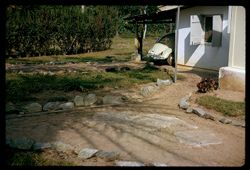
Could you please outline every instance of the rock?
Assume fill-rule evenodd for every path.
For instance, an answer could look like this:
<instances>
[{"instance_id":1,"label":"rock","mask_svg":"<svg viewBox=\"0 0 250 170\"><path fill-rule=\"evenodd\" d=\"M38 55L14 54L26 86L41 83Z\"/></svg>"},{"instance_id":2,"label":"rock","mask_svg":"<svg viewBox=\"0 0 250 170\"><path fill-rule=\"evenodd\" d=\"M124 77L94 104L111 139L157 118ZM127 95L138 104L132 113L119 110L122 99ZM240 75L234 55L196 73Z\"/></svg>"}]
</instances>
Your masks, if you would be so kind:
<instances>
[{"instance_id":1,"label":"rock","mask_svg":"<svg viewBox=\"0 0 250 170\"><path fill-rule=\"evenodd\" d=\"M85 106L88 106L94 104L97 100L97 98L95 94L89 94L85 96L84 95L83 102Z\"/></svg>"},{"instance_id":2,"label":"rock","mask_svg":"<svg viewBox=\"0 0 250 170\"><path fill-rule=\"evenodd\" d=\"M136 167L145 166L143 163L134 161L115 161L115 164L118 166L132 167Z\"/></svg>"},{"instance_id":3,"label":"rock","mask_svg":"<svg viewBox=\"0 0 250 170\"><path fill-rule=\"evenodd\" d=\"M149 96L150 95L158 90L158 87L156 86L148 85L150 86L143 87L141 90L141 96L142 94L145 98L145 96Z\"/></svg>"},{"instance_id":4,"label":"rock","mask_svg":"<svg viewBox=\"0 0 250 170\"><path fill-rule=\"evenodd\" d=\"M18 114L19 112L19 111L16 107L12 102L9 102L6 104L5 111L7 114Z\"/></svg>"},{"instance_id":5,"label":"rock","mask_svg":"<svg viewBox=\"0 0 250 170\"><path fill-rule=\"evenodd\" d=\"M211 115L208 113L206 113L203 117L203 118L208 119L215 121L215 117Z\"/></svg>"},{"instance_id":6,"label":"rock","mask_svg":"<svg viewBox=\"0 0 250 170\"><path fill-rule=\"evenodd\" d=\"M123 102L122 97L121 96L117 96L107 95L103 97L103 104L122 104Z\"/></svg>"},{"instance_id":7,"label":"rock","mask_svg":"<svg viewBox=\"0 0 250 170\"><path fill-rule=\"evenodd\" d=\"M75 105L78 106L83 106L84 105L83 98L82 96L75 96L74 101Z\"/></svg>"},{"instance_id":8,"label":"rock","mask_svg":"<svg viewBox=\"0 0 250 170\"><path fill-rule=\"evenodd\" d=\"M219 122L226 124L228 124L232 123L232 120L228 119L224 117L220 119Z\"/></svg>"},{"instance_id":9,"label":"rock","mask_svg":"<svg viewBox=\"0 0 250 170\"><path fill-rule=\"evenodd\" d=\"M203 117L207 114L206 113L203 109L197 108L193 108L193 113L201 117Z\"/></svg>"},{"instance_id":10,"label":"rock","mask_svg":"<svg viewBox=\"0 0 250 170\"><path fill-rule=\"evenodd\" d=\"M57 110L59 109L60 102L50 102L46 103L43 107L43 109L44 111Z\"/></svg>"},{"instance_id":11,"label":"rock","mask_svg":"<svg viewBox=\"0 0 250 170\"><path fill-rule=\"evenodd\" d=\"M186 113L192 113L193 112L193 108L189 107L188 107L186 111Z\"/></svg>"},{"instance_id":12,"label":"rock","mask_svg":"<svg viewBox=\"0 0 250 170\"><path fill-rule=\"evenodd\" d=\"M126 67L122 67L121 66L120 71L125 71L132 70L130 68L125 66Z\"/></svg>"},{"instance_id":13,"label":"rock","mask_svg":"<svg viewBox=\"0 0 250 170\"><path fill-rule=\"evenodd\" d=\"M180 108L185 110L189 108L189 103L186 101L188 100L187 97L183 97L183 99L182 97L179 103L179 106Z\"/></svg>"},{"instance_id":14,"label":"rock","mask_svg":"<svg viewBox=\"0 0 250 170\"><path fill-rule=\"evenodd\" d=\"M31 103L29 104L24 107L25 111L29 113L40 112L42 111L42 106L38 103Z\"/></svg>"},{"instance_id":15,"label":"rock","mask_svg":"<svg viewBox=\"0 0 250 170\"><path fill-rule=\"evenodd\" d=\"M232 121L231 124L235 126L245 127L245 122Z\"/></svg>"},{"instance_id":16,"label":"rock","mask_svg":"<svg viewBox=\"0 0 250 170\"><path fill-rule=\"evenodd\" d=\"M178 138L180 143L183 143L199 147L204 146L206 146L214 144L221 144L222 142L222 140L215 135L215 134L210 131L204 130L181 130L183 131L178 131L173 134Z\"/></svg>"},{"instance_id":17,"label":"rock","mask_svg":"<svg viewBox=\"0 0 250 170\"><path fill-rule=\"evenodd\" d=\"M82 149L79 153L78 156L78 157L84 159L88 159L94 156L98 151L97 149L87 148Z\"/></svg>"},{"instance_id":18,"label":"rock","mask_svg":"<svg viewBox=\"0 0 250 170\"><path fill-rule=\"evenodd\" d=\"M62 152L73 151L74 149L71 145L67 144L64 143L60 141L56 141L56 142L51 143L51 147L56 150L60 152Z\"/></svg>"},{"instance_id":19,"label":"rock","mask_svg":"<svg viewBox=\"0 0 250 170\"><path fill-rule=\"evenodd\" d=\"M104 70L107 72L115 72L119 71L119 68L115 66L111 67L108 67Z\"/></svg>"},{"instance_id":20,"label":"rock","mask_svg":"<svg viewBox=\"0 0 250 170\"><path fill-rule=\"evenodd\" d=\"M23 71L19 71L18 74L24 74Z\"/></svg>"},{"instance_id":21,"label":"rock","mask_svg":"<svg viewBox=\"0 0 250 170\"><path fill-rule=\"evenodd\" d=\"M54 73L50 71L49 70L48 75L55 75L55 73Z\"/></svg>"},{"instance_id":22,"label":"rock","mask_svg":"<svg viewBox=\"0 0 250 170\"><path fill-rule=\"evenodd\" d=\"M37 142L33 145L32 149L35 150L41 150L45 149L50 148L52 147L50 143L43 143Z\"/></svg>"},{"instance_id":23,"label":"rock","mask_svg":"<svg viewBox=\"0 0 250 170\"><path fill-rule=\"evenodd\" d=\"M158 167L162 167L169 166L167 164L156 162L155 162L151 165Z\"/></svg>"},{"instance_id":24,"label":"rock","mask_svg":"<svg viewBox=\"0 0 250 170\"><path fill-rule=\"evenodd\" d=\"M30 150L35 142L35 141L29 138L23 137L15 139L7 139L7 141L6 141L10 147L20 149L26 150Z\"/></svg>"},{"instance_id":25,"label":"rock","mask_svg":"<svg viewBox=\"0 0 250 170\"><path fill-rule=\"evenodd\" d=\"M74 103L72 102L66 102L68 103L64 103L59 105L59 109L66 110L73 109L74 107Z\"/></svg>"},{"instance_id":26,"label":"rock","mask_svg":"<svg viewBox=\"0 0 250 170\"><path fill-rule=\"evenodd\" d=\"M169 79L165 80L157 79L157 84L156 82L157 86L170 85L173 83L172 80Z\"/></svg>"},{"instance_id":27,"label":"rock","mask_svg":"<svg viewBox=\"0 0 250 170\"><path fill-rule=\"evenodd\" d=\"M112 152L102 151L98 151L96 154L96 156L103 159L107 161L113 161L119 158L120 154L118 152L110 151Z\"/></svg>"}]
</instances>

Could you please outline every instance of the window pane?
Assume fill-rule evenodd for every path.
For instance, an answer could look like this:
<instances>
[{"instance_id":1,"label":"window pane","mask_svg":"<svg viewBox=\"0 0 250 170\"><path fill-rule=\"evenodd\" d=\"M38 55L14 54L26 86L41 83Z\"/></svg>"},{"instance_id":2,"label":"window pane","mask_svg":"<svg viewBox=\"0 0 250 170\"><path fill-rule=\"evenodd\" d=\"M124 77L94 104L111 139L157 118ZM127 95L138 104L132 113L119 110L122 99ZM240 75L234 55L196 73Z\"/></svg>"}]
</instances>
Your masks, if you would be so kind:
<instances>
[{"instance_id":1,"label":"window pane","mask_svg":"<svg viewBox=\"0 0 250 170\"><path fill-rule=\"evenodd\" d=\"M212 28L213 28L212 25L212 17L205 17L205 42L212 42L212 31L213 33Z\"/></svg>"}]
</instances>

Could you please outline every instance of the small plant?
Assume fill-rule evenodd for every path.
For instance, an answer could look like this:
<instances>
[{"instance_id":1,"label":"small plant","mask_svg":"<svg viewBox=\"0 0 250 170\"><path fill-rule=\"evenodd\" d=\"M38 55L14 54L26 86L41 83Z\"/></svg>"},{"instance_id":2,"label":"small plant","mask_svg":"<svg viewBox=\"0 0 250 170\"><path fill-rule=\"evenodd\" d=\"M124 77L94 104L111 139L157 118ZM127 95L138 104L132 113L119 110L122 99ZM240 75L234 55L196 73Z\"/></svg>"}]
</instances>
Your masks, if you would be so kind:
<instances>
[{"instance_id":1,"label":"small plant","mask_svg":"<svg viewBox=\"0 0 250 170\"><path fill-rule=\"evenodd\" d=\"M218 82L213 79L207 78L203 79L202 81L197 84L198 90L198 92L205 93L214 89L215 90L219 89L218 88Z\"/></svg>"}]
</instances>

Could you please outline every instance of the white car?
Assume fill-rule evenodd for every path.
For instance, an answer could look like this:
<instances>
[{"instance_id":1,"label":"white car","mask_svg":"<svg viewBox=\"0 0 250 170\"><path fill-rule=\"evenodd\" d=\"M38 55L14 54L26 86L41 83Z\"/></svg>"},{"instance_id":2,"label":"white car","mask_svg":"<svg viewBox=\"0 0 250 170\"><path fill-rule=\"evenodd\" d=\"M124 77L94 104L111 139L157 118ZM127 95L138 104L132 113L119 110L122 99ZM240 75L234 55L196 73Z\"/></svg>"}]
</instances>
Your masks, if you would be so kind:
<instances>
[{"instance_id":1,"label":"white car","mask_svg":"<svg viewBox=\"0 0 250 170\"><path fill-rule=\"evenodd\" d=\"M155 62L160 61L167 62L168 64L173 66L174 64L174 58L175 40L175 34L173 33L165 35L164 36L158 39L154 45L148 52L147 56L151 61Z\"/></svg>"}]
</instances>

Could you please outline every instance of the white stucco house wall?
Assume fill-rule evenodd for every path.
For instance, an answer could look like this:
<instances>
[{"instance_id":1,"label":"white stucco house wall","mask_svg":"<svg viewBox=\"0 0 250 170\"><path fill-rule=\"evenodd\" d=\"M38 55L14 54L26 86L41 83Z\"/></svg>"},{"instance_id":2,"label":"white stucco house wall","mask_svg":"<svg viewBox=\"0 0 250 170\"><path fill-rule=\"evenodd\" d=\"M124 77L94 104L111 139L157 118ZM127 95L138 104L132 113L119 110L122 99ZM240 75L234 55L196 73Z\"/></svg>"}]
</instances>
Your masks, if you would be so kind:
<instances>
[{"instance_id":1,"label":"white stucco house wall","mask_svg":"<svg viewBox=\"0 0 250 170\"><path fill-rule=\"evenodd\" d=\"M219 71L219 80L220 88L234 90L245 91L245 51L246 47L245 42L246 42L245 35L246 30L245 23L246 22L245 15L245 8L241 6L192 6L185 8L180 7L179 20L177 31L178 31L178 36L176 36L176 46L177 64L192 67L214 70ZM172 8L163 6L160 10L176 10L177 6L172 6Z\"/></svg>"}]
</instances>

